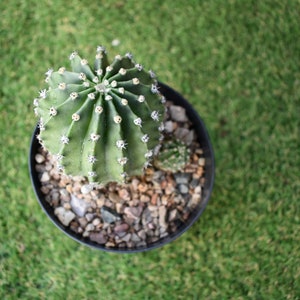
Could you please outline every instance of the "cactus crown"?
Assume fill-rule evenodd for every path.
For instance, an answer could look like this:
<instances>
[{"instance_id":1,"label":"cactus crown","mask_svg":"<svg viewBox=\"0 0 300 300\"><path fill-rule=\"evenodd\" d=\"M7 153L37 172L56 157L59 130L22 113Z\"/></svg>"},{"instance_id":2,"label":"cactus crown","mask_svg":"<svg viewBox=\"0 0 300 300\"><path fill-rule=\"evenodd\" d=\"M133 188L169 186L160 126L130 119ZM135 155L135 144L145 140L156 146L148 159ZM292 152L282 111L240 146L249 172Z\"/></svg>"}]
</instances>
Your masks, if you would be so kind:
<instances>
[{"instance_id":1,"label":"cactus crown","mask_svg":"<svg viewBox=\"0 0 300 300\"><path fill-rule=\"evenodd\" d=\"M140 64L136 64L129 53L124 56L117 55L112 63L108 63L107 54L104 47L98 45L93 70L87 60L81 58L76 51L70 55L71 71L67 71L64 67L55 72L51 68L46 74L46 82L50 88L39 91L39 96L34 100L35 112L40 118L39 124L40 130L39 138L41 143L49 152L57 157L60 167L67 174L77 176L86 176L90 182L105 183L113 181L122 182L126 176L137 175L141 174L144 167L148 165L162 137L161 133L164 114L164 98L159 92L155 75L152 71L146 72Z\"/></svg>"},{"instance_id":2,"label":"cactus crown","mask_svg":"<svg viewBox=\"0 0 300 300\"><path fill-rule=\"evenodd\" d=\"M188 162L189 161L190 151L187 145L184 143L176 139L172 139L164 142L160 151L157 156L154 160L154 165L158 168L163 170L168 171L174 172L181 171Z\"/></svg>"}]
</instances>

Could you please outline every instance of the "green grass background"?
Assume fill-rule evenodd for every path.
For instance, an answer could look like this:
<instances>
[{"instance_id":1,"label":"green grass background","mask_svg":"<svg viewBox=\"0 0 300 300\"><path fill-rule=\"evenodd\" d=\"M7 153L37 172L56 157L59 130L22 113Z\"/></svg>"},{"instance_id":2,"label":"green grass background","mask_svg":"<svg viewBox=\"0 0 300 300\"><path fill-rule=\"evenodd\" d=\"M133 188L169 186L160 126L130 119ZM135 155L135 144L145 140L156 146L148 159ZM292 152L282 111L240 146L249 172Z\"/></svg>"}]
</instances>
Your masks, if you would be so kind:
<instances>
[{"instance_id":1,"label":"green grass background","mask_svg":"<svg viewBox=\"0 0 300 300\"><path fill-rule=\"evenodd\" d=\"M300 84L300 0L211 0L100 1L11 0L0 2L0 133L0 156L1 160L0 191L0 299L199 299L300 299L300 227L299 206L300 184L299 174ZM204 119L214 147L216 159L216 180L210 203L199 221L184 235L169 245L146 253L123 255L98 252L80 245L65 236L53 226L39 207L32 190L27 168L27 158L30 138L36 122L33 112L32 101L43 86L44 73L51 67L68 66L68 55L75 49L92 61L98 44L105 44L111 56L129 51L135 55L135 59L146 67L155 70L161 80L182 93L193 105ZM121 43L116 47L111 44L117 38Z\"/></svg>"}]
</instances>

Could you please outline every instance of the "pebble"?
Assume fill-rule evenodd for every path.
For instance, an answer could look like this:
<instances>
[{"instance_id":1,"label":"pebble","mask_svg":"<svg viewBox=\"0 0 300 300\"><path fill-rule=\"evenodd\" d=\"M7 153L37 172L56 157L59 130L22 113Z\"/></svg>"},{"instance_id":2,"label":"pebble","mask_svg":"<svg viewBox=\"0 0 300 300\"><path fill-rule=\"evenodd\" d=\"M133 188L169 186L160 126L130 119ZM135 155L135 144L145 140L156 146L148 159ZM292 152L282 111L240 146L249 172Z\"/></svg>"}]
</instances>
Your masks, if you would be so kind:
<instances>
[{"instance_id":1,"label":"pebble","mask_svg":"<svg viewBox=\"0 0 300 300\"><path fill-rule=\"evenodd\" d=\"M166 220L166 216L167 210L165 206L160 206L159 209L159 224L162 228L166 228L167 226Z\"/></svg>"},{"instance_id":2,"label":"pebble","mask_svg":"<svg viewBox=\"0 0 300 300\"><path fill-rule=\"evenodd\" d=\"M69 202L65 202L64 204L63 202L63 207L67 210L71 210L71 206Z\"/></svg>"},{"instance_id":3,"label":"pebble","mask_svg":"<svg viewBox=\"0 0 300 300\"><path fill-rule=\"evenodd\" d=\"M122 241L127 242L129 242L131 239L131 234L130 233L126 234L126 235L122 237Z\"/></svg>"},{"instance_id":4,"label":"pebble","mask_svg":"<svg viewBox=\"0 0 300 300\"><path fill-rule=\"evenodd\" d=\"M55 207L54 213L58 218L60 221L64 226L68 226L72 220L74 220L76 216L72 211L68 210L67 210L63 207L57 207L56 209Z\"/></svg>"},{"instance_id":5,"label":"pebble","mask_svg":"<svg viewBox=\"0 0 300 300\"><path fill-rule=\"evenodd\" d=\"M35 155L35 160L38 164L42 164L45 160L45 157L41 154L39 153Z\"/></svg>"},{"instance_id":6,"label":"pebble","mask_svg":"<svg viewBox=\"0 0 300 300\"><path fill-rule=\"evenodd\" d=\"M179 127L179 129L178 127L174 133L175 137L179 140L183 142L186 142L186 138L188 135L190 131L188 130L190 129Z\"/></svg>"},{"instance_id":7,"label":"pebble","mask_svg":"<svg viewBox=\"0 0 300 300\"><path fill-rule=\"evenodd\" d=\"M101 208L104 204L105 202L105 196L102 194L100 194L96 200L97 206Z\"/></svg>"},{"instance_id":8,"label":"pebble","mask_svg":"<svg viewBox=\"0 0 300 300\"><path fill-rule=\"evenodd\" d=\"M50 193L50 190L51 188L47 186L42 186L41 188L41 192L46 195Z\"/></svg>"},{"instance_id":9,"label":"pebble","mask_svg":"<svg viewBox=\"0 0 300 300\"><path fill-rule=\"evenodd\" d=\"M90 193L93 189L93 185L89 184L84 184L81 188L81 192L82 194L86 194Z\"/></svg>"},{"instance_id":10,"label":"pebble","mask_svg":"<svg viewBox=\"0 0 300 300\"><path fill-rule=\"evenodd\" d=\"M166 121L164 124L164 130L168 133L172 133L174 129L173 122L171 121Z\"/></svg>"},{"instance_id":11,"label":"pebble","mask_svg":"<svg viewBox=\"0 0 300 300\"><path fill-rule=\"evenodd\" d=\"M140 198L140 201L146 203L150 201L150 197L148 195L142 194Z\"/></svg>"},{"instance_id":12,"label":"pebble","mask_svg":"<svg viewBox=\"0 0 300 300\"><path fill-rule=\"evenodd\" d=\"M142 212L142 208L140 207L126 207L124 210L124 214L128 216L128 217L136 220L137 218L138 220Z\"/></svg>"},{"instance_id":13,"label":"pebble","mask_svg":"<svg viewBox=\"0 0 300 300\"><path fill-rule=\"evenodd\" d=\"M199 158L198 164L203 167L205 166L205 158L201 157L202 158Z\"/></svg>"},{"instance_id":14,"label":"pebble","mask_svg":"<svg viewBox=\"0 0 300 300\"><path fill-rule=\"evenodd\" d=\"M110 208L105 206L104 205L101 209L101 213L103 221L110 224L115 222L121 220L120 216L117 212Z\"/></svg>"},{"instance_id":15,"label":"pebble","mask_svg":"<svg viewBox=\"0 0 300 300\"><path fill-rule=\"evenodd\" d=\"M194 193L197 194L201 194L202 189L200 185L199 185L194 189Z\"/></svg>"},{"instance_id":16,"label":"pebble","mask_svg":"<svg viewBox=\"0 0 300 300\"><path fill-rule=\"evenodd\" d=\"M122 188L124 189L119 190L118 195L119 193L119 196L122 200L129 201L131 198L130 194L127 189Z\"/></svg>"},{"instance_id":17,"label":"pebble","mask_svg":"<svg viewBox=\"0 0 300 300\"><path fill-rule=\"evenodd\" d=\"M81 227L84 228L87 226L88 222L86 218L84 217L80 218L78 218L78 221Z\"/></svg>"},{"instance_id":18,"label":"pebble","mask_svg":"<svg viewBox=\"0 0 300 300\"><path fill-rule=\"evenodd\" d=\"M85 217L88 223L89 222L90 222L94 219L95 215L94 213L87 213L85 216Z\"/></svg>"},{"instance_id":19,"label":"pebble","mask_svg":"<svg viewBox=\"0 0 300 300\"><path fill-rule=\"evenodd\" d=\"M104 234L103 232L91 232L89 236L90 240L95 242L99 244L105 244L107 242L107 238Z\"/></svg>"},{"instance_id":20,"label":"pebble","mask_svg":"<svg viewBox=\"0 0 300 300\"><path fill-rule=\"evenodd\" d=\"M118 234L121 233L127 232L129 228L129 225L126 223L122 223L120 224L115 226L114 228L114 232Z\"/></svg>"},{"instance_id":21,"label":"pebble","mask_svg":"<svg viewBox=\"0 0 300 300\"><path fill-rule=\"evenodd\" d=\"M184 194L184 195L189 193L189 187L185 184L179 184L178 187L179 192L182 194Z\"/></svg>"},{"instance_id":22,"label":"pebble","mask_svg":"<svg viewBox=\"0 0 300 300\"><path fill-rule=\"evenodd\" d=\"M87 224L87 226L85 228L86 231L92 231L96 228L95 227L92 223L91 223Z\"/></svg>"},{"instance_id":23,"label":"pebble","mask_svg":"<svg viewBox=\"0 0 300 300\"><path fill-rule=\"evenodd\" d=\"M196 188L200 183L199 179L194 178L193 180L192 178L192 181L190 183L191 188Z\"/></svg>"},{"instance_id":24,"label":"pebble","mask_svg":"<svg viewBox=\"0 0 300 300\"><path fill-rule=\"evenodd\" d=\"M83 217L86 213L88 209L91 205L83 199L80 199L73 195L71 195L71 202L70 200L71 207L74 213L76 213L79 217Z\"/></svg>"},{"instance_id":25,"label":"pebble","mask_svg":"<svg viewBox=\"0 0 300 300\"><path fill-rule=\"evenodd\" d=\"M187 207L191 209L192 208L196 207L199 203L201 198L200 194L193 194L190 201L188 203Z\"/></svg>"},{"instance_id":26,"label":"pebble","mask_svg":"<svg viewBox=\"0 0 300 300\"><path fill-rule=\"evenodd\" d=\"M160 170L158 170L154 172L153 176L153 180L159 182L161 182L164 178L164 172Z\"/></svg>"},{"instance_id":27,"label":"pebble","mask_svg":"<svg viewBox=\"0 0 300 300\"><path fill-rule=\"evenodd\" d=\"M195 137L195 132L194 130L190 130L188 134L184 139L184 141L188 146L191 145Z\"/></svg>"},{"instance_id":28,"label":"pebble","mask_svg":"<svg viewBox=\"0 0 300 300\"><path fill-rule=\"evenodd\" d=\"M56 191L54 191L53 193L52 191L51 198L52 196L52 201L56 202L54 203L58 203L58 202L60 198L60 193Z\"/></svg>"},{"instance_id":29,"label":"pebble","mask_svg":"<svg viewBox=\"0 0 300 300\"><path fill-rule=\"evenodd\" d=\"M119 214L123 213L123 204L121 203L116 203L115 208L116 208L116 212Z\"/></svg>"},{"instance_id":30,"label":"pebble","mask_svg":"<svg viewBox=\"0 0 300 300\"><path fill-rule=\"evenodd\" d=\"M174 173L174 177L176 184L185 184L187 185L191 179L191 174L187 173L176 173L175 175Z\"/></svg>"},{"instance_id":31,"label":"pebble","mask_svg":"<svg viewBox=\"0 0 300 300\"><path fill-rule=\"evenodd\" d=\"M145 240L146 238L146 233L144 229L142 229L138 231L137 234L140 238L141 240Z\"/></svg>"},{"instance_id":32,"label":"pebble","mask_svg":"<svg viewBox=\"0 0 300 300\"><path fill-rule=\"evenodd\" d=\"M41 173L45 170L45 166L41 164L36 164L35 166L35 170L39 173Z\"/></svg>"},{"instance_id":33,"label":"pebble","mask_svg":"<svg viewBox=\"0 0 300 300\"><path fill-rule=\"evenodd\" d=\"M174 105L171 105L169 109L170 115L172 120L179 122L187 122L188 120L185 109L183 107Z\"/></svg>"},{"instance_id":34,"label":"pebble","mask_svg":"<svg viewBox=\"0 0 300 300\"><path fill-rule=\"evenodd\" d=\"M63 188L59 190L60 195L60 199L63 201L70 201L71 197L70 198L70 193L64 188Z\"/></svg>"},{"instance_id":35,"label":"pebble","mask_svg":"<svg viewBox=\"0 0 300 300\"><path fill-rule=\"evenodd\" d=\"M121 200L120 196L115 192L110 192L108 196L109 200L111 200L113 202L120 202Z\"/></svg>"},{"instance_id":36,"label":"pebble","mask_svg":"<svg viewBox=\"0 0 300 300\"><path fill-rule=\"evenodd\" d=\"M169 216L168 221L171 222L177 219L179 215L177 209L173 209L169 214Z\"/></svg>"},{"instance_id":37,"label":"pebble","mask_svg":"<svg viewBox=\"0 0 300 300\"><path fill-rule=\"evenodd\" d=\"M49 173L45 171L46 172L43 172L41 177L40 180L42 183L45 182L46 182L50 181L50 177Z\"/></svg>"},{"instance_id":38,"label":"pebble","mask_svg":"<svg viewBox=\"0 0 300 300\"><path fill-rule=\"evenodd\" d=\"M97 225L101 224L101 220L99 218L95 218L92 222L92 224L95 226L99 226Z\"/></svg>"}]
</instances>

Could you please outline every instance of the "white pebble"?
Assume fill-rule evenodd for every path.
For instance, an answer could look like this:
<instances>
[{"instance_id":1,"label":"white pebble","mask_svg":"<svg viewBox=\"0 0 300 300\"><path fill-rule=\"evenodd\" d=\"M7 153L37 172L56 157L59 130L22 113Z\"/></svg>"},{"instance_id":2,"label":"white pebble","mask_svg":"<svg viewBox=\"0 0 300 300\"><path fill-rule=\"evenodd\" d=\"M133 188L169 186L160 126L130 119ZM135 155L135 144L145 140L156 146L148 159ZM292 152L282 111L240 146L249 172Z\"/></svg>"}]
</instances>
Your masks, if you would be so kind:
<instances>
[{"instance_id":1,"label":"white pebble","mask_svg":"<svg viewBox=\"0 0 300 300\"><path fill-rule=\"evenodd\" d=\"M44 156L40 154L36 154L35 157L36 162L39 164L43 163L45 161L45 157Z\"/></svg>"},{"instance_id":2,"label":"white pebble","mask_svg":"<svg viewBox=\"0 0 300 300\"><path fill-rule=\"evenodd\" d=\"M42 182L48 182L50 180L50 176L48 172L43 172L43 173L40 180Z\"/></svg>"},{"instance_id":3,"label":"white pebble","mask_svg":"<svg viewBox=\"0 0 300 300\"><path fill-rule=\"evenodd\" d=\"M86 194L90 193L93 189L93 185L89 184L86 184L81 187L81 192L82 194Z\"/></svg>"}]
</instances>

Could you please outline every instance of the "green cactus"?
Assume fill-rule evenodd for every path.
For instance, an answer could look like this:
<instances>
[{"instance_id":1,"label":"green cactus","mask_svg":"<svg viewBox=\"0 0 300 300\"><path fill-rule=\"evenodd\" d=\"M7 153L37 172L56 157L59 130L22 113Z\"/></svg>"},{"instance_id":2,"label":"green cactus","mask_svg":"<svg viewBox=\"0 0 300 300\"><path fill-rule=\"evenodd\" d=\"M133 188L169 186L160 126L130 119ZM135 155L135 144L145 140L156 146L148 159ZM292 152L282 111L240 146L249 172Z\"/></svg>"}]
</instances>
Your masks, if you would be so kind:
<instances>
[{"instance_id":1,"label":"green cactus","mask_svg":"<svg viewBox=\"0 0 300 300\"><path fill-rule=\"evenodd\" d=\"M187 163L188 163L190 155L190 151L187 145L184 143L178 140L174 139L175 140L170 140L164 141L163 145L158 154L155 158L154 161L154 165L158 168L166 171L175 172L182 171L182 170Z\"/></svg>"},{"instance_id":2,"label":"green cactus","mask_svg":"<svg viewBox=\"0 0 300 300\"><path fill-rule=\"evenodd\" d=\"M51 68L46 74L46 81L50 88L40 91L39 97L34 100L35 112L40 119L39 123L40 131L39 138L42 145L52 154L56 155L61 169L68 175L81 176L86 176L90 182L105 183L113 181L118 182L125 181L123 177L142 174L143 168L148 165L161 139L162 123L164 116L164 98L159 92L155 75L152 71L146 72L140 64L136 64L129 53L124 56L117 55L112 63L108 63L105 47L97 46L94 69L74 51L70 56L71 72L62 67L55 73Z\"/></svg>"}]
</instances>

